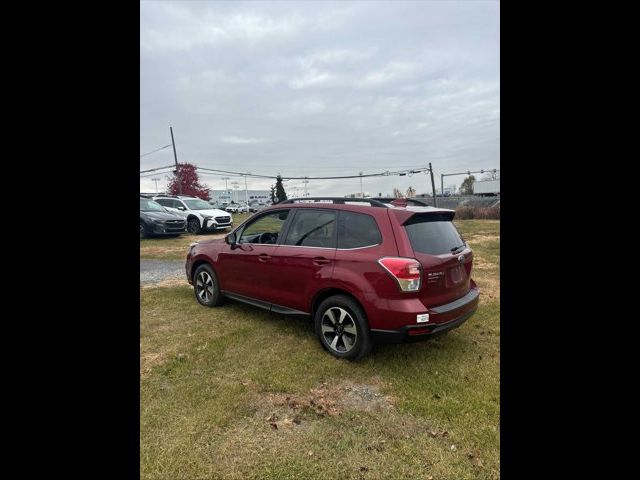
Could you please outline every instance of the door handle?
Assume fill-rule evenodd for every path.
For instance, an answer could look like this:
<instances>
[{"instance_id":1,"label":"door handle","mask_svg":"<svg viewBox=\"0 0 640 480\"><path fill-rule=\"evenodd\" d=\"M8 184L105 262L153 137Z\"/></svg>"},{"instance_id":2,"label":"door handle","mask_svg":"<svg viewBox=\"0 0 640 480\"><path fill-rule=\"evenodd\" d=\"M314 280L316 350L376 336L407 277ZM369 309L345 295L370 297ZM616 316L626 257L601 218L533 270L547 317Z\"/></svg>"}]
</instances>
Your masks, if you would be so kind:
<instances>
[{"instance_id":1,"label":"door handle","mask_svg":"<svg viewBox=\"0 0 640 480\"><path fill-rule=\"evenodd\" d=\"M258 255L258 260L261 262L266 262L271 258L270 255L266 254L263 253L263 254Z\"/></svg>"},{"instance_id":2,"label":"door handle","mask_svg":"<svg viewBox=\"0 0 640 480\"><path fill-rule=\"evenodd\" d=\"M315 257L312 262L313 264L318 266L325 265L330 263L330 260L325 258L326 257Z\"/></svg>"}]
</instances>

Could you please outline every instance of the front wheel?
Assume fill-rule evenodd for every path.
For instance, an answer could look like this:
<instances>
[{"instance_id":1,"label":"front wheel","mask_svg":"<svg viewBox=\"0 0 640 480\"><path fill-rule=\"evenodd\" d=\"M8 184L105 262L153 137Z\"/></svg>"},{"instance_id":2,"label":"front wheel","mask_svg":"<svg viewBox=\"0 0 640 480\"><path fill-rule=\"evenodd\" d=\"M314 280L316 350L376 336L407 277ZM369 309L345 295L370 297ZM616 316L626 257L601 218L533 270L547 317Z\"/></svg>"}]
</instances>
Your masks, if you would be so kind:
<instances>
[{"instance_id":1,"label":"front wheel","mask_svg":"<svg viewBox=\"0 0 640 480\"><path fill-rule=\"evenodd\" d=\"M196 269L193 279L194 287L194 292L197 300L200 304L208 307L212 307L221 305L223 299L220 293L219 285L215 273L210 265L206 264L203 264Z\"/></svg>"},{"instance_id":2,"label":"front wheel","mask_svg":"<svg viewBox=\"0 0 640 480\"><path fill-rule=\"evenodd\" d=\"M368 354L372 347L366 315L360 306L353 299L343 295L336 295L324 300L317 309L314 320L316 332L323 347L336 357L352 360L359 360Z\"/></svg>"},{"instance_id":3,"label":"front wheel","mask_svg":"<svg viewBox=\"0 0 640 480\"><path fill-rule=\"evenodd\" d=\"M188 232L192 234L198 234L201 230L200 223L198 219L196 218L192 218L188 220L187 227Z\"/></svg>"}]
</instances>

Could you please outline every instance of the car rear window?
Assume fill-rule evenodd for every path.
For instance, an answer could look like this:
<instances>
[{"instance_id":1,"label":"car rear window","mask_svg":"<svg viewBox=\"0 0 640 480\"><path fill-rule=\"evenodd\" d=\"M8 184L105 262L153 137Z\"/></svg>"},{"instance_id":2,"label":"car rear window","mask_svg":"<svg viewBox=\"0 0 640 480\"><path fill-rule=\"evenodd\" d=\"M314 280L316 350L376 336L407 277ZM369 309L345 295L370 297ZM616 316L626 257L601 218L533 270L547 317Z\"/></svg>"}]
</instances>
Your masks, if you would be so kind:
<instances>
[{"instance_id":1,"label":"car rear window","mask_svg":"<svg viewBox=\"0 0 640 480\"><path fill-rule=\"evenodd\" d=\"M372 216L353 212L341 211L338 226L338 248L345 249L358 248L375 245L382 243L382 237L376 222Z\"/></svg>"},{"instance_id":2,"label":"car rear window","mask_svg":"<svg viewBox=\"0 0 640 480\"><path fill-rule=\"evenodd\" d=\"M426 217L411 218L404 226L414 251L432 255L438 255L450 253L465 243L452 222L448 220L443 220L434 216L433 220Z\"/></svg>"}]
</instances>

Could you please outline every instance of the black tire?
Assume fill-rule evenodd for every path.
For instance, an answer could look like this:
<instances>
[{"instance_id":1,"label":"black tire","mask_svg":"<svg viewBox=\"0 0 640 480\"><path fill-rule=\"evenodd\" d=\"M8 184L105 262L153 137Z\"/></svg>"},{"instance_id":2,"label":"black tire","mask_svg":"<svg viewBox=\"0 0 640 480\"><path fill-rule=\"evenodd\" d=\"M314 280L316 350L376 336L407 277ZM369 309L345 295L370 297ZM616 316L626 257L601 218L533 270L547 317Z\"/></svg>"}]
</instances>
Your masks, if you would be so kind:
<instances>
[{"instance_id":1,"label":"black tire","mask_svg":"<svg viewBox=\"0 0 640 480\"><path fill-rule=\"evenodd\" d=\"M348 296L342 295L337 295L325 299L318 307L314 317L314 321L316 333L323 347L337 358L345 358L351 360L359 360L367 355L371 350L373 345L369 333L369 328L365 313L358 303Z\"/></svg>"},{"instance_id":2,"label":"black tire","mask_svg":"<svg viewBox=\"0 0 640 480\"><path fill-rule=\"evenodd\" d=\"M192 234L196 234L200 233L201 229L200 223L198 219L196 218L192 218L188 220L187 224L187 228L188 232Z\"/></svg>"},{"instance_id":3,"label":"black tire","mask_svg":"<svg viewBox=\"0 0 640 480\"><path fill-rule=\"evenodd\" d=\"M223 302L223 298L220 292L219 285L216 274L211 266L207 264L203 264L198 267L194 273L193 278L194 290L194 294L198 302L202 305L209 307L220 306ZM205 290L203 285L209 285Z\"/></svg>"},{"instance_id":4,"label":"black tire","mask_svg":"<svg viewBox=\"0 0 640 480\"><path fill-rule=\"evenodd\" d=\"M144 224L145 223L140 222L140 239L147 238L148 235L147 230Z\"/></svg>"}]
</instances>

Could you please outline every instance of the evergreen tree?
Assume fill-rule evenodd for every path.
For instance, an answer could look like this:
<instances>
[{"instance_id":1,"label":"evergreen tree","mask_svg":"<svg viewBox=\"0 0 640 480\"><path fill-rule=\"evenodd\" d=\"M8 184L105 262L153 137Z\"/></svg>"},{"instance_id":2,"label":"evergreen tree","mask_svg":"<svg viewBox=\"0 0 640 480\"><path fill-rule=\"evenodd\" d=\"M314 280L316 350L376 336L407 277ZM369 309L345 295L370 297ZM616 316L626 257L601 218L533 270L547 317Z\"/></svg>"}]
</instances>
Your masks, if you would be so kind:
<instances>
[{"instance_id":1,"label":"evergreen tree","mask_svg":"<svg viewBox=\"0 0 640 480\"><path fill-rule=\"evenodd\" d=\"M277 177L275 188L276 193L277 201L280 202L287 200L287 196L282 182L282 178L279 174Z\"/></svg>"}]
</instances>

